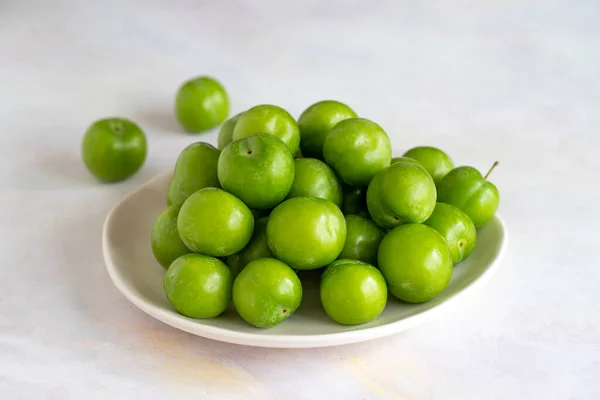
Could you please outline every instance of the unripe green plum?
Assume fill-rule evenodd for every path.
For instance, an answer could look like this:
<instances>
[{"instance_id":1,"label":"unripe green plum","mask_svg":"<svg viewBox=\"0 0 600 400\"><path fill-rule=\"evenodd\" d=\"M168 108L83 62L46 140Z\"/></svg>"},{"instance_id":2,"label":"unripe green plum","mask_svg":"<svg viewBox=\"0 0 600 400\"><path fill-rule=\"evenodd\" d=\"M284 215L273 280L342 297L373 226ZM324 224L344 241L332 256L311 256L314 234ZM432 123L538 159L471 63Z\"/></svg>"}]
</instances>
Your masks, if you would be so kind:
<instances>
[{"instance_id":1,"label":"unripe green plum","mask_svg":"<svg viewBox=\"0 0 600 400\"><path fill-rule=\"evenodd\" d=\"M285 144L278 137L267 133L261 133L237 140L227 145L222 151L218 161L218 179L223 189L235 195L251 208L263 210L272 208L281 202L288 195L294 181L295 171L295 163L292 155Z\"/></svg>"},{"instance_id":2,"label":"unripe green plum","mask_svg":"<svg viewBox=\"0 0 600 400\"><path fill-rule=\"evenodd\" d=\"M297 310L302 300L302 285L297 275L288 265L274 258L260 258L247 264L234 281L233 290L233 299L234 305L240 316L254 327L267 328L275 326L284 321Z\"/></svg>"},{"instance_id":3,"label":"unripe green plum","mask_svg":"<svg viewBox=\"0 0 600 400\"><path fill-rule=\"evenodd\" d=\"M305 197L297 197L285 201L279 205L272 211L267 224L267 238L269 246L275 256L293 268L301 270L316 269L327 265L336 259L344 247L346 236L346 225L344 217L339 208L329 200Z\"/></svg>"},{"instance_id":4,"label":"unripe green plum","mask_svg":"<svg viewBox=\"0 0 600 400\"><path fill-rule=\"evenodd\" d=\"M390 141L386 133L378 124L363 118L348 118L336 124L325 138L323 148L323 155L325 160L345 183L354 186L363 187L368 186L373 176L390 165L392 152Z\"/></svg>"},{"instance_id":5,"label":"unripe green plum","mask_svg":"<svg viewBox=\"0 0 600 400\"><path fill-rule=\"evenodd\" d=\"M434 298L445 289L451 278L453 266L449 250L445 239L434 229L422 224L405 224L395 228L386 235L381 243L378 253L378 265L387 283L389 292L400 300L412 303L418 303L425 302Z\"/></svg>"},{"instance_id":6,"label":"unripe green plum","mask_svg":"<svg viewBox=\"0 0 600 400\"><path fill-rule=\"evenodd\" d=\"M249 208L239 199L233 195L217 188L204 188L191 195L182 205L177 222L177 229L182 240L192 251L216 257L224 257L238 252L244 248L250 240L254 229L254 218Z\"/></svg>"},{"instance_id":7,"label":"unripe green plum","mask_svg":"<svg viewBox=\"0 0 600 400\"><path fill-rule=\"evenodd\" d=\"M335 321L344 325L355 325L368 322L379 316L384 309L387 302L387 287L384 278L378 269L367 263L355 260L340 259L327 266L322 275L320 286L320 294L321 302L327 314Z\"/></svg>"},{"instance_id":8,"label":"unripe green plum","mask_svg":"<svg viewBox=\"0 0 600 400\"><path fill-rule=\"evenodd\" d=\"M381 227L385 229L391 229L403 223L421 223L426 221L434 210L436 202L436 188L433 180L424 168L411 163L400 162L392 165L375 176L369 185L367 193L367 206L372 219Z\"/></svg>"},{"instance_id":9,"label":"unripe green plum","mask_svg":"<svg viewBox=\"0 0 600 400\"><path fill-rule=\"evenodd\" d=\"M484 178L479 171L472 167L466 166L455 168L447 174L438 186L439 192L439 201L445 203L453 205L461 210L470 217L476 228L480 228L493 218L498 208L500 199L498 190L495 185L487 180L488 176L498 163L496 162Z\"/></svg>"}]
</instances>

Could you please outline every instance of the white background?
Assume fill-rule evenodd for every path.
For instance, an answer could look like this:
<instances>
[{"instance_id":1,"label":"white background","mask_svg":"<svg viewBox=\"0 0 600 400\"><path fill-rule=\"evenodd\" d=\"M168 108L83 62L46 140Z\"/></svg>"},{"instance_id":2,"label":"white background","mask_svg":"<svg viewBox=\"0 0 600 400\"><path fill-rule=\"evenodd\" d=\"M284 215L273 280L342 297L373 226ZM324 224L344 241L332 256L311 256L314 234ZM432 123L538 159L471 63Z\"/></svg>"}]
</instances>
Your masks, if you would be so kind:
<instances>
[{"instance_id":1,"label":"white background","mask_svg":"<svg viewBox=\"0 0 600 400\"><path fill-rule=\"evenodd\" d=\"M165 399L290 399L472 399L600 399L600 291L599 231L600 176L600 3L594 0L566 1L260 1L72 1L35 2L3 0L0 11L0 399ZM216 141L216 131L197 137L181 133L173 117L174 92L182 81L198 74L212 74L223 82L231 95L233 113L259 103L280 104L296 116L310 103L329 97L349 103L360 115L378 121L390 135L395 148L402 151L415 145L436 145L448 151L458 165L472 165L484 171L497 159L501 165L491 176L502 194L500 212L507 223L511 243L499 272L475 298L442 319L392 337L358 345L309 350L270 350L228 345L188 335L153 320L129 304L110 282L102 261L100 237L104 217L123 195L174 163L181 148L196 140ZM138 122L147 133L150 149L145 167L130 180L110 186L97 183L80 162L80 143L86 127L96 119L113 115L126 116Z\"/></svg>"}]
</instances>

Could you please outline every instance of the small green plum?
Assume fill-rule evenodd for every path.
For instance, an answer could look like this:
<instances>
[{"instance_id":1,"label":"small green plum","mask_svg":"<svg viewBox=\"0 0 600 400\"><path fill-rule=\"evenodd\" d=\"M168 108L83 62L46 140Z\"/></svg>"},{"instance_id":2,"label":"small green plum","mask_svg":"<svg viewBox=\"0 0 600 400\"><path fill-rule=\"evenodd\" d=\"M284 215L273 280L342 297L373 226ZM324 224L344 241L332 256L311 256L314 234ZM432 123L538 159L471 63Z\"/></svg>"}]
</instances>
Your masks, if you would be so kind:
<instances>
[{"instance_id":1,"label":"small green plum","mask_svg":"<svg viewBox=\"0 0 600 400\"><path fill-rule=\"evenodd\" d=\"M298 120L298 124L300 132L301 141L300 143L304 156L322 159L323 146L325 137L334 126L341 121L350 118L357 118L356 113L349 107L341 102L330 100L325 100L316 103L308 107L301 115Z\"/></svg>"},{"instance_id":2,"label":"small green plum","mask_svg":"<svg viewBox=\"0 0 600 400\"><path fill-rule=\"evenodd\" d=\"M367 263L355 260L340 259L334 262L325 268L321 278L320 289L321 302L327 314L335 321L344 325L354 325L366 323L378 317L383 311L387 302L387 287L384 278L378 269Z\"/></svg>"},{"instance_id":3,"label":"small green plum","mask_svg":"<svg viewBox=\"0 0 600 400\"><path fill-rule=\"evenodd\" d=\"M164 268L168 268L174 260L183 255L190 253L192 252L182 241L177 230L177 218L179 211L179 207L174 206L170 206L159 215L154 224L151 234L151 245L154 257Z\"/></svg>"},{"instance_id":4,"label":"small green plum","mask_svg":"<svg viewBox=\"0 0 600 400\"><path fill-rule=\"evenodd\" d=\"M466 166L456 168L449 172L438 186L439 194L439 201L445 203L453 205L461 210L470 217L476 228L480 228L493 218L498 208L500 199L497 187L486 179L498 164L496 161L487 174L483 178L479 171L472 167Z\"/></svg>"},{"instance_id":5,"label":"small green plum","mask_svg":"<svg viewBox=\"0 0 600 400\"><path fill-rule=\"evenodd\" d=\"M234 277L236 277L243 268L250 262L259 258L274 257L268 245L267 240L266 229L268 217L262 217L262 218L255 220L255 226L253 235L249 243L239 252L227 257L226 262L230 268Z\"/></svg>"},{"instance_id":6,"label":"small green plum","mask_svg":"<svg viewBox=\"0 0 600 400\"><path fill-rule=\"evenodd\" d=\"M369 185L367 192L367 206L372 219L381 227L385 229L391 229L403 223L421 223L427 220L435 208L436 200L436 188L432 178L425 169L415 164L400 162L392 165L375 176Z\"/></svg>"},{"instance_id":7,"label":"small green plum","mask_svg":"<svg viewBox=\"0 0 600 400\"><path fill-rule=\"evenodd\" d=\"M329 166L320 160L312 158L300 158L295 160L295 176L288 198L299 197L312 197L326 199L341 207L343 198L342 187L335 174Z\"/></svg>"},{"instance_id":8,"label":"small green plum","mask_svg":"<svg viewBox=\"0 0 600 400\"><path fill-rule=\"evenodd\" d=\"M254 218L249 208L239 199L233 195L217 188L203 188L191 195L182 205L177 221L177 229L182 240L192 251L216 257L224 257L238 252L244 248L250 240L254 230Z\"/></svg>"},{"instance_id":9,"label":"small green plum","mask_svg":"<svg viewBox=\"0 0 600 400\"><path fill-rule=\"evenodd\" d=\"M236 140L227 145L222 151L218 161L218 178L223 189L235 195L251 208L262 210L272 208L281 202L288 195L294 181L295 169L295 164L293 156L283 141L270 133L260 133L251 136Z\"/></svg>"},{"instance_id":10,"label":"small green plum","mask_svg":"<svg viewBox=\"0 0 600 400\"><path fill-rule=\"evenodd\" d=\"M456 265L465 260L470 254L474 248L476 243L476 229L472 221L466 214L456 207L445 203L437 203L433 213L430 217L424 224L434 229L443 236L448 245L453 264Z\"/></svg>"},{"instance_id":11,"label":"small green plum","mask_svg":"<svg viewBox=\"0 0 600 400\"><path fill-rule=\"evenodd\" d=\"M221 150L227 145L233 141L232 136L233 138L233 131L238 120L242 113L238 113L238 114L234 116L229 119L224 123L222 125L219 131L217 143L218 145L218 149Z\"/></svg>"},{"instance_id":12,"label":"small green plum","mask_svg":"<svg viewBox=\"0 0 600 400\"><path fill-rule=\"evenodd\" d=\"M172 180L169 184L167 195L167 204L180 206L190 195L199 190L206 187L220 187L217 175L217 164L220 153L220 151L208 143L202 142L197 142L189 145L181 152L177 159Z\"/></svg>"},{"instance_id":13,"label":"small green plum","mask_svg":"<svg viewBox=\"0 0 600 400\"><path fill-rule=\"evenodd\" d=\"M190 133L194 133L206 131L222 123L227 117L229 113L229 99L227 93L221 83L211 77L205 76L200 76L187 81L181 85L176 96L175 107L176 115L179 122L186 131Z\"/></svg>"},{"instance_id":14,"label":"small green plum","mask_svg":"<svg viewBox=\"0 0 600 400\"><path fill-rule=\"evenodd\" d=\"M336 124L325 138L323 148L323 155L325 160L345 183L353 186L366 187L374 176L376 174L390 165L392 152L390 141L385 131L376 123L363 118L348 118Z\"/></svg>"},{"instance_id":15,"label":"small green plum","mask_svg":"<svg viewBox=\"0 0 600 400\"><path fill-rule=\"evenodd\" d=\"M213 318L223 313L227 308L231 300L233 279L229 268L221 261L215 258L199 254L192 253L177 258L169 267L164 278L163 287L168 300L179 313L190 318Z\"/></svg>"},{"instance_id":16,"label":"small green plum","mask_svg":"<svg viewBox=\"0 0 600 400\"><path fill-rule=\"evenodd\" d=\"M343 214L335 204L327 200L308 197L298 197L286 200L275 208L270 215L267 225L267 238L269 247L275 256L293 268L301 270L316 269L327 265L337 258L344 246L346 238L346 224Z\"/></svg>"},{"instance_id":17,"label":"small green plum","mask_svg":"<svg viewBox=\"0 0 600 400\"><path fill-rule=\"evenodd\" d=\"M447 154L438 148L425 146L419 146L421 147L416 147L409 150L404 154L404 157L408 157L415 160L423 166L432 177L436 185L438 185L447 173L454 168L453 162Z\"/></svg>"},{"instance_id":18,"label":"small green plum","mask_svg":"<svg viewBox=\"0 0 600 400\"><path fill-rule=\"evenodd\" d=\"M380 244L386 233L369 218L356 215L345 215L347 232L345 246L337 259L346 259L359 260L373 265L377 265L377 252Z\"/></svg>"},{"instance_id":19,"label":"small green plum","mask_svg":"<svg viewBox=\"0 0 600 400\"><path fill-rule=\"evenodd\" d=\"M233 303L240 316L251 325L260 328L267 328L275 326L284 321L298 309L302 300L302 285L297 275L288 265L274 258L260 258L247 264L234 281L233 288Z\"/></svg>"},{"instance_id":20,"label":"small green plum","mask_svg":"<svg viewBox=\"0 0 600 400\"><path fill-rule=\"evenodd\" d=\"M399 299L411 303L418 303L425 302L434 298L445 289L451 278L453 266L449 250L445 239L434 229L422 224L406 224L397 227L387 233L381 243L378 253L378 265L387 283L389 292Z\"/></svg>"},{"instance_id":21,"label":"small green plum","mask_svg":"<svg viewBox=\"0 0 600 400\"><path fill-rule=\"evenodd\" d=\"M260 133L270 133L280 138L288 147L291 153L294 154L299 150L300 140L300 135L298 126L295 120L287 111L280 107L272 105L258 105L244 112L239 118L233 130L233 140L237 140Z\"/></svg>"},{"instance_id":22,"label":"small green plum","mask_svg":"<svg viewBox=\"0 0 600 400\"><path fill-rule=\"evenodd\" d=\"M82 155L83 161L88 170L99 180L105 182L115 182L123 180L135 174L144 163L147 153L147 144L144 132L132 121L122 118L108 118L94 122L87 130L82 141Z\"/></svg>"}]
</instances>

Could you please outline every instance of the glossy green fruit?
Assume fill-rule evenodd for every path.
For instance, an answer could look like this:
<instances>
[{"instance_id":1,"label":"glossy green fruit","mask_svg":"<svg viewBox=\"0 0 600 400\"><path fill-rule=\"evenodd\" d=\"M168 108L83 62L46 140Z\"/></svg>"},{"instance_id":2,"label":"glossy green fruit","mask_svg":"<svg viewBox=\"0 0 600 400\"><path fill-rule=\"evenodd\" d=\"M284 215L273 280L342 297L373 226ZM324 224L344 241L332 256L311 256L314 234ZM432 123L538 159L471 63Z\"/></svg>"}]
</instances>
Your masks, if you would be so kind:
<instances>
[{"instance_id":1,"label":"glossy green fruit","mask_svg":"<svg viewBox=\"0 0 600 400\"><path fill-rule=\"evenodd\" d=\"M496 162L484 178L475 168L466 166L457 168L449 172L439 185L439 201L456 206L470 217L476 228L483 227L495 214L499 205L499 192L495 185L486 179L497 164Z\"/></svg>"},{"instance_id":2,"label":"glossy green fruit","mask_svg":"<svg viewBox=\"0 0 600 400\"><path fill-rule=\"evenodd\" d=\"M413 148L407 151L404 155L406 157L412 158L422 165L432 177L436 185L440 182L447 173L454 168L453 162L447 154L438 148L422 146Z\"/></svg>"},{"instance_id":3,"label":"glossy green fruit","mask_svg":"<svg viewBox=\"0 0 600 400\"><path fill-rule=\"evenodd\" d=\"M169 267L164 278L163 287L168 300L179 313L185 316L193 318L210 318L218 316L225 311L231 300L232 284L233 280L229 268L222 262L215 258L199 254L187 254L176 259Z\"/></svg>"},{"instance_id":4,"label":"glossy green fruit","mask_svg":"<svg viewBox=\"0 0 600 400\"><path fill-rule=\"evenodd\" d=\"M276 136L266 133L260 133L245 138L233 141L223 149L218 161L218 178L223 189L235 195L250 207L262 210L272 208L286 198L294 182L295 164L293 156L285 144Z\"/></svg>"},{"instance_id":5,"label":"glossy green fruit","mask_svg":"<svg viewBox=\"0 0 600 400\"><path fill-rule=\"evenodd\" d=\"M349 107L341 102L329 100L325 100L316 103L307 108L301 115L298 120L298 124L300 131L302 151L305 157L312 157L322 159L322 155L324 140L328 133L336 124L345 119L357 117L356 113Z\"/></svg>"},{"instance_id":6,"label":"glossy green fruit","mask_svg":"<svg viewBox=\"0 0 600 400\"><path fill-rule=\"evenodd\" d=\"M387 287L384 278L379 270L371 265L360 261L342 259L334 262L327 267L321 276L320 293L321 302L327 314L335 321L344 325L355 325L368 322L379 316L384 309L387 301Z\"/></svg>"},{"instance_id":7,"label":"glossy green fruit","mask_svg":"<svg viewBox=\"0 0 600 400\"><path fill-rule=\"evenodd\" d=\"M449 250L444 238L434 229L422 224L406 224L395 228L386 235L381 243L378 253L378 265L388 285L388 291L401 300L412 303L418 303L430 300L442 292L449 282L451 277L453 266Z\"/></svg>"},{"instance_id":8,"label":"glossy green fruit","mask_svg":"<svg viewBox=\"0 0 600 400\"><path fill-rule=\"evenodd\" d=\"M238 275L241 270L250 262L259 258L274 257L268 245L267 240L266 229L268 217L262 217L262 218L255 220L255 226L253 235L249 243L239 252L228 257L226 261L231 270L234 277Z\"/></svg>"},{"instance_id":9,"label":"glossy green fruit","mask_svg":"<svg viewBox=\"0 0 600 400\"><path fill-rule=\"evenodd\" d=\"M401 162L393 165L376 175L369 185L367 193L367 207L372 218L381 228L390 229L403 223L408 223L412 222L421 223L427 220L435 208L436 200L436 189L433 180L424 168L414 164Z\"/></svg>"},{"instance_id":10,"label":"glossy green fruit","mask_svg":"<svg viewBox=\"0 0 600 400\"><path fill-rule=\"evenodd\" d=\"M219 131L217 143L218 143L218 149L222 150L226 146L233 141L233 131L236 125L238 120L242 113L238 113L238 114L232 117L225 122L221 127Z\"/></svg>"},{"instance_id":11,"label":"glossy green fruit","mask_svg":"<svg viewBox=\"0 0 600 400\"><path fill-rule=\"evenodd\" d=\"M347 185L343 185L343 200L341 208L342 212L346 215L353 215L370 216L367 209L366 198L366 188L359 188Z\"/></svg>"},{"instance_id":12,"label":"glossy green fruit","mask_svg":"<svg viewBox=\"0 0 600 400\"><path fill-rule=\"evenodd\" d=\"M373 265L377 265L377 252L380 244L386 233L369 218L356 215L345 215L347 233L345 245L341 253L339 254L338 259L346 259L359 260Z\"/></svg>"},{"instance_id":13,"label":"glossy green fruit","mask_svg":"<svg viewBox=\"0 0 600 400\"><path fill-rule=\"evenodd\" d=\"M190 80L184 83L179 89L176 97L175 108L177 118L179 122L186 131L191 133L206 131L222 123L227 117L229 113L229 101L228 96L223 86L216 80L210 77L202 76Z\"/></svg>"},{"instance_id":14,"label":"glossy green fruit","mask_svg":"<svg viewBox=\"0 0 600 400\"><path fill-rule=\"evenodd\" d=\"M288 147L293 155L299 150L300 138L299 128L295 120L287 111L280 107L272 105L259 105L249 109L242 114L238 120L233 132L233 140L237 140L260 133L270 133L280 138Z\"/></svg>"},{"instance_id":15,"label":"glossy green fruit","mask_svg":"<svg viewBox=\"0 0 600 400\"><path fill-rule=\"evenodd\" d=\"M159 215L153 226L151 234L151 245L154 257L164 268L168 268L174 260L181 256L192 252L190 251L180 238L177 229L177 218L180 207L170 206Z\"/></svg>"},{"instance_id":16,"label":"glossy green fruit","mask_svg":"<svg viewBox=\"0 0 600 400\"><path fill-rule=\"evenodd\" d=\"M254 221L252 213L242 201L233 195L217 188L204 188L194 193L184 202L179 213L177 224L179 234L183 242L193 251L216 257L224 257L240 251L248 244L253 233Z\"/></svg>"},{"instance_id":17,"label":"glossy green fruit","mask_svg":"<svg viewBox=\"0 0 600 400\"><path fill-rule=\"evenodd\" d=\"M240 316L253 326L261 328L273 327L284 321L297 310L302 300L302 285L297 275L289 266L274 258L262 258L249 262L235 279L233 287L233 299L234 305Z\"/></svg>"},{"instance_id":18,"label":"glossy green fruit","mask_svg":"<svg viewBox=\"0 0 600 400\"><path fill-rule=\"evenodd\" d=\"M288 264L293 268L301 270L316 269L327 265L337 258L344 246L346 238L346 226L344 217L339 208L328 200L305 197L299 197L286 200L275 208L270 215L267 227L267 235L268 245L277 258Z\"/></svg>"},{"instance_id":19,"label":"glossy green fruit","mask_svg":"<svg viewBox=\"0 0 600 400\"><path fill-rule=\"evenodd\" d=\"M197 142L189 145L181 152L177 159L172 180L169 184L167 195L167 204L179 206L193 193L203 188L210 187L220 187L217 175L217 164L220 153L220 151L207 143L201 142Z\"/></svg>"},{"instance_id":20,"label":"glossy green fruit","mask_svg":"<svg viewBox=\"0 0 600 400\"><path fill-rule=\"evenodd\" d=\"M392 164L398 163L402 162L415 164L421 166L422 166L418 161L412 158L402 156L404 157L398 157L392 158L391 163Z\"/></svg>"},{"instance_id":21,"label":"glossy green fruit","mask_svg":"<svg viewBox=\"0 0 600 400\"><path fill-rule=\"evenodd\" d=\"M470 218L458 208L448 204L442 203L437 203L434 211L430 217L424 224L434 229L443 236L448 245L453 264L456 265L465 260L470 254L474 248L476 243L476 229Z\"/></svg>"},{"instance_id":22,"label":"glossy green fruit","mask_svg":"<svg viewBox=\"0 0 600 400\"><path fill-rule=\"evenodd\" d=\"M341 185L332 169L328 165L321 161L313 158L300 158L295 160L295 176L288 198L299 197L312 197L325 199L331 201L339 207L342 205L343 194Z\"/></svg>"},{"instance_id":23,"label":"glossy green fruit","mask_svg":"<svg viewBox=\"0 0 600 400\"><path fill-rule=\"evenodd\" d=\"M146 159L147 149L146 137L142 130L132 121L121 118L109 118L94 122L85 133L82 144L82 159L88 170L101 181L108 182L120 181L133 175L140 169Z\"/></svg>"},{"instance_id":24,"label":"glossy green fruit","mask_svg":"<svg viewBox=\"0 0 600 400\"><path fill-rule=\"evenodd\" d=\"M339 122L329 133L325 138L323 149L323 155L325 160L345 183L354 186L362 187L368 185L373 176L390 165L392 152L390 142L386 132L377 124L364 118L350 118Z\"/></svg>"}]
</instances>

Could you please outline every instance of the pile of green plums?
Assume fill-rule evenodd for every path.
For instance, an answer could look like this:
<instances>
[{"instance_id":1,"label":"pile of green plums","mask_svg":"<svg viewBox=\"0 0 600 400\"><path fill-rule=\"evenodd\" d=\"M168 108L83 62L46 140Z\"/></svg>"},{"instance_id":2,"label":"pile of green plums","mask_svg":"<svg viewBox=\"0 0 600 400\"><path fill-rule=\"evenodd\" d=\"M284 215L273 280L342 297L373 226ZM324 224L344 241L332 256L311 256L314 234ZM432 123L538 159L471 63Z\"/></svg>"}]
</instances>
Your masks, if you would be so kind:
<instances>
[{"instance_id":1,"label":"pile of green plums","mask_svg":"<svg viewBox=\"0 0 600 400\"><path fill-rule=\"evenodd\" d=\"M308 107L296 121L286 110L274 105L258 105L235 115L220 126L217 149L208 143L194 143L185 148L178 157L166 196L167 208L158 216L151 234L152 249L156 259L167 270L164 280L164 290L169 301L178 312L190 318L211 318L220 315L232 304L239 315L253 326L264 328L276 326L294 314L302 302L303 284L297 273L303 270L320 270L320 298L323 309L332 320L345 325L363 324L377 318L383 311L390 295L404 302L417 303L429 301L441 293L449 283L454 267L469 257L476 244L477 230L493 218L500 202L497 188L472 167L455 167L449 156L435 147L418 147L408 150L402 157L392 158L392 145L384 129L375 122L359 117L349 106L337 101L322 101ZM177 100L181 123L190 130L213 126L228 113L228 103L219 96L209 102L211 107L194 97L211 85L192 85Z\"/></svg>"},{"instance_id":2,"label":"pile of green plums","mask_svg":"<svg viewBox=\"0 0 600 400\"><path fill-rule=\"evenodd\" d=\"M390 296L406 303L421 303L435 298L447 287L455 267L469 257L476 244L477 230L493 218L499 204L499 190L487 179L492 169L484 176L472 166L456 167L448 154L434 147L416 147L392 159L392 146L385 130L373 121L360 117L348 106L338 101L324 100L309 106L297 120L281 107L267 104L254 106L229 118L229 98L221 83L205 75L185 82L178 90L175 103L175 114L185 132L198 133L220 126L217 147L201 141L189 145L179 154L167 189L165 210L156 218L151 234L151 248L158 263L167 269L163 283L166 298L179 313L190 318L210 318L219 316L232 304L239 315L251 325L262 328L273 327L290 317L299 308L305 292L298 271L315 270L320 274L319 295L324 312L335 322L349 326L372 321L382 313ZM138 172L146 158L146 135L133 121L117 117L98 120L86 131L82 145L82 158L88 170L103 182L118 182Z\"/></svg>"}]
</instances>

